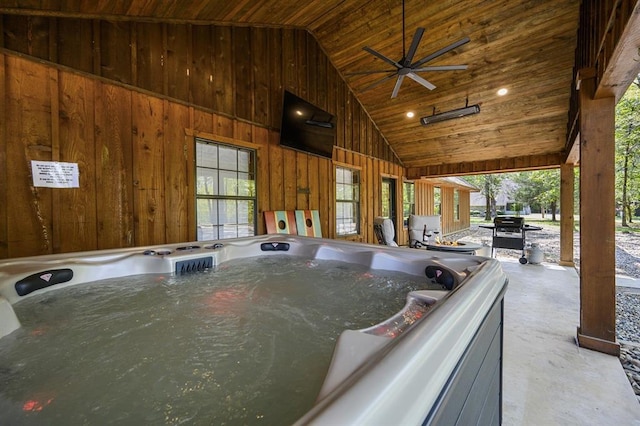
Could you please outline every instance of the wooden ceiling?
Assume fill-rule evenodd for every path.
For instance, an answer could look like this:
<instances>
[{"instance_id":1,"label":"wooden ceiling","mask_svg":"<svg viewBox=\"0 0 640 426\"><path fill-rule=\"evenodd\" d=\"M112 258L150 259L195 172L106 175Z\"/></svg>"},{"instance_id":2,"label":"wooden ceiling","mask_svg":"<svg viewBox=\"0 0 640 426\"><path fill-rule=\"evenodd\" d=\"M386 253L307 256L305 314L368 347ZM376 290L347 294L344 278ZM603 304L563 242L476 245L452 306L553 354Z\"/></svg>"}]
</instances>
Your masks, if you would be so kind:
<instances>
[{"instance_id":1,"label":"wooden ceiling","mask_svg":"<svg viewBox=\"0 0 640 426\"><path fill-rule=\"evenodd\" d=\"M410 79L405 79L397 98L391 99L395 77L367 91L362 90L382 75L351 75L356 72L389 68L383 62L361 49L366 45L399 62L403 53L402 0L173 0L100 0L79 2L75 0L0 0L0 13L44 14L53 16L96 17L107 19L137 19L168 22L184 22L263 26L280 26L304 28L313 34L406 167L415 168L499 160L499 164L514 164L513 159L530 159L519 164L550 165L562 158L566 140L568 115L579 15L580 0L441 0L433 1L405 0L407 50L417 26L426 30L414 58L422 58L467 36L470 42L438 58L426 65L469 65L465 71L427 72L419 74L437 87L432 92ZM476 115L425 126L420 125L420 117L465 106L467 99L469 104L480 104L481 112ZM509 89L508 95L500 97L495 92L502 87ZM411 120L405 116L408 110L416 114Z\"/></svg>"}]
</instances>

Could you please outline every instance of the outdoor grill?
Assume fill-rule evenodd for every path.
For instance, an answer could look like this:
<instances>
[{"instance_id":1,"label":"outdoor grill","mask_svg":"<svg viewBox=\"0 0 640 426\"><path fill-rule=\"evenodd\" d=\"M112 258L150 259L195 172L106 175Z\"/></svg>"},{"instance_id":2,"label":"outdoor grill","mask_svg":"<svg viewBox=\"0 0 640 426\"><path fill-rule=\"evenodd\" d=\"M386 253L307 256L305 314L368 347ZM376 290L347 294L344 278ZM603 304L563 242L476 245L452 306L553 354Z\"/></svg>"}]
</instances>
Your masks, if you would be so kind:
<instances>
[{"instance_id":1,"label":"outdoor grill","mask_svg":"<svg viewBox=\"0 0 640 426\"><path fill-rule=\"evenodd\" d=\"M520 217L511 217L499 216L494 219L492 246L492 257L495 257L495 253L496 249L501 248L506 249L521 250L522 255L519 261L522 264L526 264L527 260L525 256L525 248L526 232L527 228L534 230L534 227L526 227L524 223L524 218ZM535 230L539 229L537 226Z\"/></svg>"}]
</instances>

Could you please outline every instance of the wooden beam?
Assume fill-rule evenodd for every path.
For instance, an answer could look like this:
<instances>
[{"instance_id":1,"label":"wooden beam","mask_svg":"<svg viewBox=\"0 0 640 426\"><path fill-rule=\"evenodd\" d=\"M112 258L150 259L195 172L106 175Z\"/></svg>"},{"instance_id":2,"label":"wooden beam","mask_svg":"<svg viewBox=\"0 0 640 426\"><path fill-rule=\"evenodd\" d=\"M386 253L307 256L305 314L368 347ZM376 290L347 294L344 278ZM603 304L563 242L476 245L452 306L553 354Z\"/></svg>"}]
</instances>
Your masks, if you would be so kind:
<instances>
[{"instance_id":1,"label":"wooden beam","mask_svg":"<svg viewBox=\"0 0 640 426\"><path fill-rule=\"evenodd\" d=\"M424 177L428 178L433 177L457 175L468 175L497 172L509 172L523 170L535 170L552 168L556 168L562 164L563 153L507 158L469 162L440 164L436 165L420 167L407 167L407 179L412 180Z\"/></svg>"},{"instance_id":2,"label":"wooden beam","mask_svg":"<svg viewBox=\"0 0 640 426\"><path fill-rule=\"evenodd\" d=\"M566 155L564 163L569 164L576 165L579 163L580 153L579 146L580 148L579 140L580 136L578 131L576 137L576 138L570 141L567 146Z\"/></svg>"},{"instance_id":3,"label":"wooden beam","mask_svg":"<svg viewBox=\"0 0 640 426\"><path fill-rule=\"evenodd\" d=\"M561 209L560 222L560 265L573 267L574 263L573 259L574 255L573 237L574 223L574 164L568 164L566 163L561 165L561 186L560 190L561 194L560 205Z\"/></svg>"},{"instance_id":4,"label":"wooden beam","mask_svg":"<svg viewBox=\"0 0 640 426\"><path fill-rule=\"evenodd\" d=\"M640 1L634 0L635 4L618 42L611 56L607 61L610 66L607 66L599 82L595 95L596 99L608 97L614 97L616 102L619 101L640 71L640 49L638 49L638 40L640 40Z\"/></svg>"},{"instance_id":5,"label":"wooden beam","mask_svg":"<svg viewBox=\"0 0 640 426\"><path fill-rule=\"evenodd\" d=\"M615 194L614 152L615 148L614 132L615 126L615 100L613 96L605 98L593 99L595 92L595 77L582 81L579 95L580 109L580 225L581 244L580 275L580 325L577 332L579 346L615 355L619 354L619 345L616 341L615 310L615 212L614 208Z\"/></svg>"}]
</instances>

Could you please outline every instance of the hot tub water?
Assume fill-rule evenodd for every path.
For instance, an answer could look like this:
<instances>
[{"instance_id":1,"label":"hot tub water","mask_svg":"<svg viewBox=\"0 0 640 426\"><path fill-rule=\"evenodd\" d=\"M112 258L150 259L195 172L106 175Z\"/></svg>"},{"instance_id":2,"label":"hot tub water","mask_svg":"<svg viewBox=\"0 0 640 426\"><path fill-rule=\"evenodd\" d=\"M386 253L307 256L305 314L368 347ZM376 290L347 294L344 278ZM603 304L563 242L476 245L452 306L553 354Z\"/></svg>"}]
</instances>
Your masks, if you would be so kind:
<instances>
[{"instance_id":1,"label":"hot tub water","mask_svg":"<svg viewBox=\"0 0 640 426\"><path fill-rule=\"evenodd\" d=\"M343 330L365 328L382 321L401 309L409 292L420 289L441 289L418 277L397 272L371 271L362 266L333 261L309 260L292 256L268 256L224 262L214 271L185 276L151 275L109 280L70 287L31 297L13 305L23 327L0 341L0 423L67 424L96 423L180 424L290 424L313 406L328 367L336 339Z\"/></svg>"}]
</instances>

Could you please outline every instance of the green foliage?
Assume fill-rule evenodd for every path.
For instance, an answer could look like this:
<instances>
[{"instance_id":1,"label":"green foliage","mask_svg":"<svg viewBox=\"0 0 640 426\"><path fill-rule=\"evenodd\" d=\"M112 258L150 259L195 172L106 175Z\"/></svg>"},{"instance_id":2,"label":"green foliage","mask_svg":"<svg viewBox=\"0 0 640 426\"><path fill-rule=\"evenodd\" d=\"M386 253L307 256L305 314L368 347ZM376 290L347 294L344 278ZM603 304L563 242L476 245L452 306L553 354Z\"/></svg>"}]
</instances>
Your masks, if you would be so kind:
<instances>
[{"instance_id":1,"label":"green foliage","mask_svg":"<svg viewBox=\"0 0 640 426\"><path fill-rule=\"evenodd\" d=\"M541 170L515 173L513 179L518 185L515 194L516 200L530 206L535 210L550 209L554 210L560 199L560 169L550 169L548 170Z\"/></svg>"},{"instance_id":2,"label":"green foliage","mask_svg":"<svg viewBox=\"0 0 640 426\"><path fill-rule=\"evenodd\" d=\"M490 220L492 216L496 216L496 198L501 188L502 183L504 179L504 174L487 174L485 175L477 175L464 177L466 180L480 189L486 200L485 220Z\"/></svg>"},{"instance_id":3,"label":"green foliage","mask_svg":"<svg viewBox=\"0 0 640 426\"><path fill-rule=\"evenodd\" d=\"M627 220L631 220L633 214L632 210L637 206L640 199L640 175L639 171L640 161L640 92L638 79L630 86L625 95L618 103L616 107L616 127L615 131L616 147L615 161L616 175L616 203L623 209L622 226L627 226Z\"/></svg>"}]
</instances>

